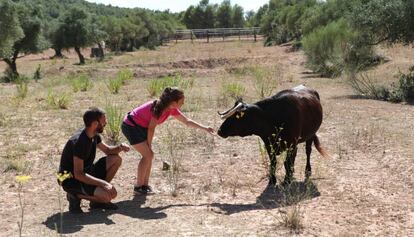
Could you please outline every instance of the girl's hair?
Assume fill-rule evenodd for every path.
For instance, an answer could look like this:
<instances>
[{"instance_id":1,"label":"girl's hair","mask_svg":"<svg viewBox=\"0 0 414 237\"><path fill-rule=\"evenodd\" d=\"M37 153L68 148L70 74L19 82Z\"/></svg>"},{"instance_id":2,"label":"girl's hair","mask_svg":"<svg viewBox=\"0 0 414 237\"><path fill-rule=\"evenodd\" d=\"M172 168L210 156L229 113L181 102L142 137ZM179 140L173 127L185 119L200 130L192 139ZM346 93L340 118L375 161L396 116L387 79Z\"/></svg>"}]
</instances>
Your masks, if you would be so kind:
<instances>
[{"instance_id":1,"label":"girl's hair","mask_svg":"<svg viewBox=\"0 0 414 237\"><path fill-rule=\"evenodd\" d=\"M158 119L166 108L173 102L177 102L178 101L184 97L184 92L176 87L169 87L165 88L159 99L153 102L151 110L155 117Z\"/></svg>"}]
</instances>

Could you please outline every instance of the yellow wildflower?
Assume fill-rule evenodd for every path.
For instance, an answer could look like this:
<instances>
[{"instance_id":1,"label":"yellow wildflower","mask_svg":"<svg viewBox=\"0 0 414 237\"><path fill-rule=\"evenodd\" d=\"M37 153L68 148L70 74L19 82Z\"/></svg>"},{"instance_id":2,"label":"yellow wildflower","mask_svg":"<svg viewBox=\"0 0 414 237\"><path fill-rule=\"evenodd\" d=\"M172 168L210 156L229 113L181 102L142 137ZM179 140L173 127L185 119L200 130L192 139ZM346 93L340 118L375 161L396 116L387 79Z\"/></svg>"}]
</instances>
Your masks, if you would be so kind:
<instances>
[{"instance_id":1,"label":"yellow wildflower","mask_svg":"<svg viewBox=\"0 0 414 237\"><path fill-rule=\"evenodd\" d=\"M31 178L31 176L24 175L20 175L15 177L16 181L22 184L28 182Z\"/></svg>"}]
</instances>

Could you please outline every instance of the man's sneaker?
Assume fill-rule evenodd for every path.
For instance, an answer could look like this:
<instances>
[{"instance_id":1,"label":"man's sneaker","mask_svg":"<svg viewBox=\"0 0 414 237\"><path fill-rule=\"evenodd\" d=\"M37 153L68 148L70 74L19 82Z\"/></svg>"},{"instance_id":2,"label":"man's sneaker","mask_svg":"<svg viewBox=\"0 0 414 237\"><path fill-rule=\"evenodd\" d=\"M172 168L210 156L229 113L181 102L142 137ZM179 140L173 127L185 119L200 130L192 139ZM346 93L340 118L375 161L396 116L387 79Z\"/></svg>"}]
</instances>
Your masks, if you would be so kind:
<instances>
[{"instance_id":1,"label":"man's sneaker","mask_svg":"<svg viewBox=\"0 0 414 237\"><path fill-rule=\"evenodd\" d=\"M74 214L83 213L83 212L80 206L82 200L75 195L70 193L67 193L66 197L69 203L69 212Z\"/></svg>"},{"instance_id":2,"label":"man's sneaker","mask_svg":"<svg viewBox=\"0 0 414 237\"><path fill-rule=\"evenodd\" d=\"M113 210L117 210L118 208L119 207L115 204L110 202L106 203L92 202L91 200L89 207L90 205L90 209L98 209Z\"/></svg>"}]
</instances>

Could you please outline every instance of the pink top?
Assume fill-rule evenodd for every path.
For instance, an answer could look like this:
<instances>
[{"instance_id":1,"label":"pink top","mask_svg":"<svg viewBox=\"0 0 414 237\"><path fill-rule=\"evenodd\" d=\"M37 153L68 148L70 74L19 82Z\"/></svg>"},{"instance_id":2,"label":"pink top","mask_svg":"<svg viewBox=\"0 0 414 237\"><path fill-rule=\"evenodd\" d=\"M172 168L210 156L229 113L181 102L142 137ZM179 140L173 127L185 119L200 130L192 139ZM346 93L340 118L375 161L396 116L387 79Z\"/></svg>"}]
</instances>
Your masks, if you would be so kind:
<instances>
[{"instance_id":1,"label":"pink top","mask_svg":"<svg viewBox=\"0 0 414 237\"><path fill-rule=\"evenodd\" d=\"M151 106L152 108L153 101L149 101L131 111L130 115L131 115L136 124L137 124L145 128L148 128L151 118L153 117L155 118L151 111ZM180 110L176 108L172 109L166 109L161 115L157 121L157 124L160 124L164 122L170 115L175 116L182 114ZM123 121L127 124L133 126L135 126L128 119L127 115L126 114Z\"/></svg>"}]
</instances>

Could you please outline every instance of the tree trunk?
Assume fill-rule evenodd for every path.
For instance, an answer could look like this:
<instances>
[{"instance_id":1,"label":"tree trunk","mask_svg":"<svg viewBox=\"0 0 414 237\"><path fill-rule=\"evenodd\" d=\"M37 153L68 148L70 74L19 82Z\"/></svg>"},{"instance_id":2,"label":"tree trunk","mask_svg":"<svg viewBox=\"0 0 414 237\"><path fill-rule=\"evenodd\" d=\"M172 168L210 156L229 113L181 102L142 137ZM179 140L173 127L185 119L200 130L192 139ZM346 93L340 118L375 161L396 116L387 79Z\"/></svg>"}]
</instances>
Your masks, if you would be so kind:
<instances>
[{"instance_id":1,"label":"tree trunk","mask_svg":"<svg viewBox=\"0 0 414 237\"><path fill-rule=\"evenodd\" d=\"M104 49L102 48L102 44L100 43L96 44L98 45L100 52L100 60L103 60L105 55L104 54Z\"/></svg>"},{"instance_id":2,"label":"tree trunk","mask_svg":"<svg viewBox=\"0 0 414 237\"><path fill-rule=\"evenodd\" d=\"M75 50L78 55L80 61L79 64L81 65L85 64L85 59L83 55L81 54L80 49L79 47L75 47Z\"/></svg>"},{"instance_id":3,"label":"tree trunk","mask_svg":"<svg viewBox=\"0 0 414 237\"><path fill-rule=\"evenodd\" d=\"M4 60L7 64L12 73L11 77L19 76L18 72L17 71L17 65L16 63L17 57L19 53L17 50L13 53L13 55L11 59L7 58L4 59Z\"/></svg>"},{"instance_id":4,"label":"tree trunk","mask_svg":"<svg viewBox=\"0 0 414 237\"><path fill-rule=\"evenodd\" d=\"M55 55L51 57L51 59L58 58L63 58L65 57L62 53L61 51L63 50L59 48L54 48L55 54Z\"/></svg>"}]
</instances>

